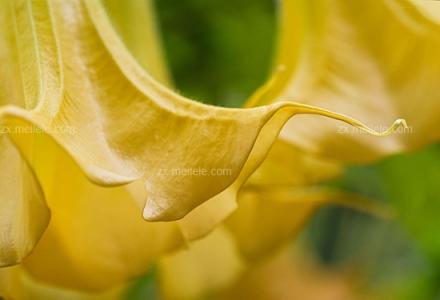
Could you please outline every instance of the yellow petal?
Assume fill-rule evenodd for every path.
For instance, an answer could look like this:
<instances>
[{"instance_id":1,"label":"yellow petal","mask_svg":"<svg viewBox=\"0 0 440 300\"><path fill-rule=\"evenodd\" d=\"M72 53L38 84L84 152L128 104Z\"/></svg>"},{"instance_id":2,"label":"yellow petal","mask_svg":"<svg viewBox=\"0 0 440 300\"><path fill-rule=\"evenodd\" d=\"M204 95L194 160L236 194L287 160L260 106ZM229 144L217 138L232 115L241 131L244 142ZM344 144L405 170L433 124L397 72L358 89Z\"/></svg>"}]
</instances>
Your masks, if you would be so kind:
<instances>
[{"instance_id":1,"label":"yellow petal","mask_svg":"<svg viewBox=\"0 0 440 300\"><path fill-rule=\"evenodd\" d=\"M49 221L49 212L44 199L43 193L39 184L30 168L22 159L18 152L8 139L4 136L0 136L0 164L1 168L0 185L1 196L0 197L0 267L18 263L29 254L45 229Z\"/></svg>"},{"instance_id":2,"label":"yellow petal","mask_svg":"<svg viewBox=\"0 0 440 300\"><path fill-rule=\"evenodd\" d=\"M28 143L24 147L29 154L28 161L23 160L20 153L24 149L17 149L8 137L12 130L0 122L0 163L2 174L0 181L0 188L1 192L0 201L0 266L15 264L19 262L28 255L41 236L49 221L49 211L45 203L44 195L33 171L33 166L30 160L34 160L34 141L32 137L28 138ZM5 1L0 1L0 59L1 63L0 74L0 106L11 104L22 107L32 108L34 104L32 99L36 98L37 86L33 85L30 78L34 76L37 69L33 63L32 50L25 54L27 58L27 64L23 64L21 69L17 62L24 57L16 53L17 47L23 47L23 52L27 52L22 44L15 44L14 33L14 24L20 20L24 22L23 15L12 16L9 9L5 9ZM30 41L30 33L20 32L23 37L21 41L27 43L26 49L32 49L32 41ZM52 47L48 40L47 48Z\"/></svg>"},{"instance_id":3,"label":"yellow petal","mask_svg":"<svg viewBox=\"0 0 440 300\"><path fill-rule=\"evenodd\" d=\"M377 207L374 203L339 190L329 188L322 185L326 181L333 179L341 174L342 168L339 164L331 160L321 158L303 152L293 146L281 141L277 141L269 152L267 157L260 167L249 179L239 194L238 207L225 222L226 226L233 236L240 251L247 260L258 260L278 249L302 230L318 207L328 204L342 205L373 214L383 216L386 212L383 208Z\"/></svg>"},{"instance_id":4,"label":"yellow petal","mask_svg":"<svg viewBox=\"0 0 440 300\"><path fill-rule=\"evenodd\" d=\"M307 150L344 161L364 162L395 152L417 148L439 139L439 108L440 94L437 80L440 76L440 36L439 17L440 3L436 1L420 1L380 0L376 1L324 0L315 1L297 0L282 0L279 50L276 63L277 68L275 81L262 93L252 100L252 104L265 104L286 100L315 105L352 116L378 130L398 116L406 119L411 128L389 138L379 140L363 134L357 130L327 119L314 118L307 116L295 118L286 125L281 134L283 138Z\"/></svg>"},{"instance_id":5,"label":"yellow petal","mask_svg":"<svg viewBox=\"0 0 440 300\"><path fill-rule=\"evenodd\" d=\"M106 0L103 3L112 21L125 44L134 56L149 73L159 81L167 86L171 86L169 75L166 69L160 45L153 12L153 3L150 1L138 0L122 1ZM204 236L230 215L230 214L236 207L234 196L229 193L222 193L197 207L187 215L179 221L180 228L185 237L188 241L196 239Z\"/></svg>"},{"instance_id":6,"label":"yellow petal","mask_svg":"<svg viewBox=\"0 0 440 300\"><path fill-rule=\"evenodd\" d=\"M138 181L127 186L118 188L105 188L97 186L88 181L69 156L53 140L49 135L20 119L15 119L14 126L4 127L11 131L9 135L23 152L40 181L54 216L42 239L24 265L37 280L63 287L86 290L105 289L145 273L152 261L165 252L174 249L183 243L183 238L177 225L173 223L161 223L153 224L143 221L136 202L145 202L146 192L142 182ZM49 57L48 38L58 38L50 30L51 23L43 23L55 19L54 7L43 1L38 3L18 2L1 3L9 9L2 11L8 26L16 24L17 28L37 28L35 37L45 38L38 43L29 38L31 45L42 48L32 54L41 54L39 62L35 57L19 53L22 56L14 67L22 67L42 63L45 68L52 58L55 67L58 50L53 51L53 56ZM2 241L2 255L8 255L7 264L16 263L28 254L45 227L38 224L48 216L39 207L41 200L26 198L21 202L7 198L12 204L24 202L23 209L16 211L22 215L5 216L5 222L14 221L15 234L22 233L12 245L9 230L4 233L9 240ZM3 100L14 99L32 99L37 97L31 93L42 89L39 93L58 101L57 91L63 89L62 84L55 84L55 78L62 79L61 68L53 68L33 75L24 86L35 85L28 88L5 89ZM75 136L76 130L68 125L53 125L54 132ZM147 66L153 74L161 74L161 64ZM11 257L16 246L25 247L26 252L19 253L20 257ZM0 183L7 184L11 191L21 192L6 179ZM27 74L27 69L17 73L17 83L21 74ZM9 172L5 169L5 176L10 176L17 168ZM10 73L4 75L6 79L14 74L11 67ZM26 95L14 97L14 93L22 92ZM8 47L14 48L12 40L8 40ZM45 107L40 113L50 114ZM25 36L19 35L18 42L23 40ZM29 187L27 197L33 196ZM24 236L27 231L34 236ZM32 107L32 103L20 106ZM8 158L9 167L14 167ZM61 43L53 42L58 48ZM44 68L33 67L34 71ZM22 182L15 180L18 185Z\"/></svg>"},{"instance_id":7,"label":"yellow petal","mask_svg":"<svg viewBox=\"0 0 440 300\"><path fill-rule=\"evenodd\" d=\"M22 267L14 266L0 269L0 297L4 297L5 299L36 300L113 300L120 299L124 295L125 287L115 287L110 290L104 292L87 294L82 292L73 291L48 285L35 281Z\"/></svg>"},{"instance_id":8,"label":"yellow petal","mask_svg":"<svg viewBox=\"0 0 440 300\"><path fill-rule=\"evenodd\" d=\"M242 272L244 266L236 249L233 241L227 231L220 227L209 235L191 244L188 249L185 249L161 259L158 264L161 288L164 299L171 300L198 299L210 292L225 288L233 283L239 276Z\"/></svg>"},{"instance_id":9,"label":"yellow petal","mask_svg":"<svg viewBox=\"0 0 440 300\"><path fill-rule=\"evenodd\" d=\"M285 241L289 240L302 229L315 211L319 207L326 202L328 195L324 192L313 192L296 194L294 190L284 189L277 191L273 189L263 191L259 190L253 191L248 191L244 190L240 195L238 208L226 222L228 228L234 237L239 249L246 258L250 260L255 260L263 257L274 250L279 248Z\"/></svg>"},{"instance_id":10,"label":"yellow petal","mask_svg":"<svg viewBox=\"0 0 440 300\"><path fill-rule=\"evenodd\" d=\"M162 292L166 299L197 299L220 294L236 285L238 289L263 260L286 244L300 231L316 209L328 203L335 203L371 211L365 202L329 189L316 187L312 185L339 176L342 169L337 163L304 153L291 145L277 140L258 170L251 176L239 194L237 208L225 222L223 227L219 227L209 235L189 245L188 249L180 251L161 260L159 264ZM213 221L208 219L215 214L215 204L222 203L222 199L232 199L232 197L211 199L195 209L179 222L182 228L194 232ZM185 219L191 216L198 219L200 224L194 220L188 223ZM243 295L233 288L233 295L227 294L228 297ZM218 211L222 212L224 207L218 205ZM241 267L237 268L237 260Z\"/></svg>"},{"instance_id":11,"label":"yellow petal","mask_svg":"<svg viewBox=\"0 0 440 300\"><path fill-rule=\"evenodd\" d=\"M239 194L237 208L225 222L223 227L218 228L208 236L190 244L188 249L180 251L161 260L159 264L162 292L166 299L196 299L219 294L236 284L239 288L242 282L252 270L266 258L291 240L303 227L317 208L329 203L341 204L371 212L371 206L367 203L333 190L313 186L313 184L334 178L340 174L341 168L337 163L306 154L286 143L277 140L260 168L249 179ZM195 230L210 222L209 217L215 214L214 203L221 203L222 199L231 199L231 197L213 199L198 207L186 216L179 224L185 223L184 229ZM197 213L202 225L196 222L189 224L184 222L186 218ZM237 268L235 261L240 261L241 268ZM222 257L217 256L219 251L223 252ZM197 211L204 206L204 212ZM286 163L292 159L292 164ZM274 181L270 175L275 176ZM230 257L226 261L225 256ZM212 202L215 199L219 202Z\"/></svg>"},{"instance_id":12,"label":"yellow petal","mask_svg":"<svg viewBox=\"0 0 440 300\"><path fill-rule=\"evenodd\" d=\"M313 188L313 184L334 178L341 174L342 168L335 162L323 159L304 153L291 145L278 140L273 146L268 154L266 159L259 168L250 178L239 195L238 207L226 221L226 226L234 237L237 245L244 257L250 260L260 259L282 245L300 231L318 207L333 200L333 196L325 189Z\"/></svg>"},{"instance_id":13,"label":"yellow petal","mask_svg":"<svg viewBox=\"0 0 440 300\"><path fill-rule=\"evenodd\" d=\"M305 153L296 147L281 140L277 140L273 145L268 154L265 160L257 170L252 175L247 182L246 185L271 186L304 186L334 178L342 174L343 168L338 162L313 155Z\"/></svg>"},{"instance_id":14,"label":"yellow petal","mask_svg":"<svg viewBox=\"0 0 440 300\"><path fill-rule=\"evenodd\" d=\"M95 185L88 180L74 162L65 154L56 158L54 163L57 167L52 177L40 176L42 168L36 169L38 177L43 179L42 184L52 215L50 224L30 256L24 260L23 265L36 280L61 287L82 290L104 290L126 282L145 273L153 262L161 255L184 244L184 239L176 222L167 222L153 223L143 220L136 199L145 197L145 189L140 181L121 187L103 187ZM46 150L51 152L50 143L46 143Z\"/></svg>"},{"instance_id":15,"label":"yellow petal","mask_svg":"<svg viewBox=\"0 0 440 300\"><path fill-rule=\"evenodd\" d=\"M187 214L185 217L177 221L181 231L186 240L191 241L205 236L230 216L233 211L237 208L236 195L236 191L232 188L224 191L200 205Z\"/></svg>"},{"instance_id":16,"label":"yellow petal","mask_svg":"<svg viewBox=\"0 0 440 300\"><path fill-rule=\"evenodd\" d=\"M0 260L1 265L8 265L20 262L31 250L40 237L48 222L48 213L38 182L33 178L34 170L42 184L55 217L43 239L33 254L25 263L37 279L69 287L85 289L102 289L143 274L148 268L151 261L164 252L175 248L184 241L176 224L150 224L143 221L133 199L143 202L146 194L141 182L124 188L106 190L88 182L62 150L43 131L17 118L14 126L4 127L3 133L9 133L32 167L33 171L23 162L5 134L2 138L1 155L4 178L1 182L3 194L2 198ZM12 103L16 105L31 108L36 105L33 101L40 97L48 97L54 104L60 96L62 74L59 64L57 35L53 34L51 8L48 2L33 3L26 1L7 2L2 0L1 19L2 25L2 55L12 60L4 60L7 67L1 69L5 85L0 86L2 104ZM69 126L54 126L55 131L74 134ZM50 104L47 100L48 105L41 113L50 114ZM17 45L11 29L17 27ZM160 65L148 67L154 73ZM24 50L36 48L34 52Z\"/></svg>"},{"instance_id":17,"label":"yellow petal","mask_svg":"<svg viewBox=\"0 0 440 300\"><path fill-rule=\"evenodd\" d=\"M36 50L30 54L18 52L25 58L31 60L36 67L31 69L36 73L26 78L39 89L33 102L36 108L31 111L12 106L5 106L0 109L0 119L9 127L37 125L74 159L88 177L95 183L108 186L123 184L139 179L143 180L148 196L143 217L149 220L175 220L181 218L193 209L228 188L230 195L234 195L240 186L262 161L284 123L295 114L316 114L338 119L367 130L362 124L345 116L316 108L292 103L282 103L251 109L231 109L208 106L183 98L151 78L131 56L111 26L103 8L97 0L56 1L33 6L26 0L19 1L7 1L6 6L15 15L25 15L16 22L17 32L31 32ZM25 146L30 138L25 135L10 135L28 159L29 154ZM207 171L207 176L194 175L197 170ZM225 175L218 176L217 170L229 170ZM17 34L16 38L20 43L26 35ZM46 40L55 41L48 47L44 47Z\"/></svg>"},{"instance_id":18,"label":"yellow petal","mask_svg":"<svg viewBox=\"0 0 440 300\"><path fill-rule=\"evenodd\" d=\"M438 25L440 25L440 5L438 2L430 0L429 1L419 0L411 0L411 3L417 7L418 11L416 14L419 13L423 14L425 17Z\"/></svg>"},{"instance_id":19,"label":"yellow petal","mask_svg":"<svg viewBox=\"0 0 440 300\"><path fill-rule=\"evenodd\" d=\"M311 218L317 209L325 205L331 204L345 206L366 213L381 217L389 217L391 212L385 207L379 206L369 200L339 191L335 191L331 189L308 186L298 188L280 187L266 187L260 188L256 187L245 188L240 194L238 207L226 221L226 226L234 238L240 251L247 260L254 261L261 259L278 249L297 235L304 227Z\"/></svg>"}]
</instances>

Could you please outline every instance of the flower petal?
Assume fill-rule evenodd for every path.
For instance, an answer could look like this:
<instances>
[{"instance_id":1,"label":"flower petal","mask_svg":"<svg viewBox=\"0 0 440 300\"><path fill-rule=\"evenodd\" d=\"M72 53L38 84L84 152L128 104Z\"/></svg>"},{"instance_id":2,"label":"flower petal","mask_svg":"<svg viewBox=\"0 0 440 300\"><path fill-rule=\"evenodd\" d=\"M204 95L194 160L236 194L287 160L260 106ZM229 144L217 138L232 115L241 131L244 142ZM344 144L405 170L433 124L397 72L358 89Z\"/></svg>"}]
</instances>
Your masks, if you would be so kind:
<instances>
[{"instance_id":1,"label":"flower petal","mask_svg":"<svg viewBox=\"0 0 440 300\"><path fill-rule=\"evenodd\" d=\"M191 244L188 249L182 250L161 259L158 263L161 288L164 299L198 299L206 295L206 292L225 288L234 282L242 272L244 266L236 249L232 239L226 230L220 227L209 235Z\"/></svg>"},{"instance_id":2,"label":"flower petal","mask_svg":"<svg viewBox=\"0 0 440 300\"><path fill-rule=\"evenodd\" d=\"M364 125L348 117L313 107L290 103L282 103L251 109L229 109L205 105L183 98L150 77L132 57L114 31L100 2L95 0L55 1L45 6L31 7L26 0L22 0L28 9L24 9L19 2L10 1L16 16L27 12L32 22L17 22L18 32L35 32L34 40L47 39L54 40L53 47L42 47L40 43L36 43L35 60L41 91L38 95L34 110L30 111L12 106L5 106L0 109L0 118L9 127L35 125L51 138L74 159L88 177L97 184L108 186L126 184L140 178L144 180L148 197L143 216L148 220L175 220L183 217L196 207L228 188L230 194L235 194L240 186L262 161L286 121L295 114L317 114L340 120L369 131ZM28 136L14 135L12 140L21 148L28 143ZM228 170L227 174L218 177L217 170ZM194 175L199 170L207 173L203 176ZM52 25L54 32L46 32ZM17 40L21 41L22 36L16 35ZM27 158L30 153L22 151Z\"/></svg>"},{"instance_id":3,"label":"flower petal","mask_svg":"<svg viewBox=\"0 0 440 300\"><path fill-rule=\"evenodd\" d=\"M37 280L65 287L86 290L104 289L142 274L150 267L150 262L163 253L183 244L183 238L177 225L173 223L150 224L142 220L136 201L144 203L146 192L142 182L136 182L124 187L108 189L95 185L86 179L71 158L48 133L28 122L28 115L20 111L24 118L9 119L6 127L8 136L21 150L41 183L54 217L40 242L24 265ZM58 101L63 89L63 70L59 67L60 47L61 43L57 41L58 36L52 29L55 8L45 1L34 3L24 1L8 3L4 1L5 10L1 10L4 22L11 28L13 24L26 33L26 28L30 29L35 28L36 35L29 37L23 34L17 36L18 43L23 43L22 48L31 44L37 50L29 55L19 51L20 58L3 74L5 79L15 78L14 83L20 82L20 75L27 75L27 69L13 73L13 67L31 67L40 71L27 79L26 88L20 87L13 88L5 87L2 100L15 99L31 99L45 95L54 103ZM30 205L29 221L19 218L15 219L14 228L23 232L29 229L27 223L35 231L41 228L40 236L45 227L36 225L48 215L38 210L41 200L26 199L22 211ZM25 246L17 242L15 246L26 247L27 252L19 255L21 259L28 255L38 236L32 232L35 236L27 237ZM54 132L75 136L75 129L66 125L54 125ZM6 249L2 253L9 254L14 250L9 242L1 242ZM11 54L15 47L10 39L4 43ZM49 115L51 110L47 106L38 113ZM21 105L14 102L17 106L32 107L31 100ZM151 72L155 74L158 65L149 66ZM118 179L116 174L111 174L110 180ZM9 263L18 263L17 258L12 261L9 257ZM109 172L101 172L101 177L107 176ZM15 167L8 159L9 167ZM17 111L13 106L8 110ZM6 185L10 180L1 181ZM40 91L33 95L31 91ZM5 168L5 175L10 176ZM6 57L14 58L13 54ZM5 217L5 222L11 220Z\"/></svg>"},{"instance_id":4,"label":"flower petal","mask_svg":"<svg viewBox=\"0 0 440 300\"><path fill-rule=\"evenodd\" d=\"M257 170L252 175L246 183L247 186L251 185L260 187L275 186L280 186L301 187L331 179L341 175L343 171L343 167L336 161L320 157L306 153L293 145L279 139L274 143L265 160Z\"/></svg>"},{"instance_id":5,"label":"flower petal","mask_svg":"<svg viewBox=\"0 0 440 300\"><path fill-rule=\"evenodd\" d=\"M126 282L145 273L153 262L160 256L185 244L183 236L176 222L167 222L153 223L143 220L136 200L142 201L146 194L141 181L120 187L101 187L90 182L68 155L57 156L55 163L57 167L52 178L53 184L45 180L41 182L52 214L51 221L43 236L32 252L23 262L24 268L38 281L65 288L87 291L101 291ZM43 169L37 168L37 175L41 178L40 174Z\"/></svg>"},{"instance_id":6,"label":"flower petal","mask_svg":"<svg viewBox=\"0 0 440 300\"><path fill-rule=\"evenodd\" d=\"M15 264L19 262L30 253L33 248L40 238L49 221L50 214L45 202L43 193L39 184L30 168L22 159L19 153L11 143L5 136L0 136L0 164L1 168L0 185L1 194L0 199L0 226L1 230L0 237L0 267Z\"/></svg>"},{"instance_id":7,"label":"flower petal","mask_svg":"<svg viewBox=\"0 0 440 300\"><path fill-rule=\"evenodd\" d=\"M239 195L238 207L225 222L226 227L234 238L238 248L245 259L252 261L260 260L290 241L302 230L317 209L328 204L342 205L365 212L383 216L387 212L368 200L325 186L325 182L340 176L342 172L342 167L334 161L322 158L303 152L289 144L278 140L268 154L266 159L243 187Z\"/></svg>"},{"instance_id":8,"label":"flower petal","mask_svg":"<svg viewBox=\"0 0 440 300\"><path fill-rule=\"evenodd\" d=\"M250 260L257 260L277 249L301 230L317 208L321 207L324 203L328 201L328 194L324 192L313 192L296 194L294 190L284 189L277 191L273 188L265 191L243 191L240 197L238 208L226 222L228 228L234 237L239 249L246 258Z\"/></svg>"},{"instance_id":9,"label":"flower petal","mask_svg":"<svg viewBox=\"0 0 440 300\"><path fill-rule=\"evenodd\" d=\"M286 100L315 105L352 116L377 129L399 116L407 120L410 128L390 138L378 140L330 120L302 116L288 122L281 134L282 138L308 150L343 161L356 162L366 162L394 152L415 149L439 139L439 107L440 95L437 79L440 75L440 62L438 55L440 48L440 28L438 23L439 9L429 9L429 15L421 7L427 5L440 7L436 1L415 1L416 6L410 1L399 0L359 1L342 0L296 1L284 0L282 4L281 36L276 63L277 68L275 82L262 93L258 99L252 99L252 103L261 105Z\"/></svg>"},{"instance_id":10,"label":"flower petal","mask_svg":"<svg viewBox=\"0 0 440 300\"><path fill-rule=\"evenodd\" d=\"M255 173L248 180L239 195L238 207L225 222L227 228L231 232L240 251L247 260L257 260L277 249L301 230L317 208L326 203L332 202L333 198L329 190L313 187L314 184L335 178L341 174L342 168L335 162L323 159L304 153L291 145L278 140L270 150L266 159Z\"/></svg>"},{"instance_id":11,"label":"flower petal","mask_svg":"<svg viewBox=\"0 0 440 300\"><path fill-rule=\"evenodd\" d=\"M0 297L7 299L34 300L57 300L61 299L66 300L114 300L121 299L121 295L123 295L125 290L124 286L112 288L111 290L99 293L90 293L90 294L68 290L44 284L35 280L27 274L26 270L19 266L0 269Z\"/></svg>"}]
</instances>

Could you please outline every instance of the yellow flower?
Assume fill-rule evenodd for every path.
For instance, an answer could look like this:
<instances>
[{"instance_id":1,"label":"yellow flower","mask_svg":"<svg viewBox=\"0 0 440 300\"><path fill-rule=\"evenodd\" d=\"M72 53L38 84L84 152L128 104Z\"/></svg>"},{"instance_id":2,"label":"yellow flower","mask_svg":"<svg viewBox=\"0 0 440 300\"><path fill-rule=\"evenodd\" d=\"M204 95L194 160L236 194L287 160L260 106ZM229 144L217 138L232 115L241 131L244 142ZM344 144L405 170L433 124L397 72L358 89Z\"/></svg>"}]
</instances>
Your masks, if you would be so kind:
<instances>
[{"instance_id":1,"label":"yellow flower","mask_svg":"<svg viewBox=\"0 0 440 300\"><path fill-rule=\"evenodd\" d=\"M374 1L327 0L309 1L305 0L282 0L281 7L280 36L276 61L276 81L264 93L264 97L252 99L250 105L262 105L284 100L319 106L353 116L378 130L396 118L404 118L411 126L386 139L377 139L330 119L301 116L288 122L280 134L281 138L309 151L346 162L368 162L392 153L416 149L438 140L440 136L438 129L440 118L438 79L440 75L440 62L438 55L440 48L440 24L439 3L435 1L386 0ZM340 134L334 135L335 130Z\"/></svg>"},{"instance_id":2,"label":"yellow flower","mask_svg":"<svg viewBox=\"0 0 440 300\"><path fill-rule=\"evenodd\" d=\"M2 65L0 76L1 166L3 170L0 187L3 192L0 198L0 266L7 266L19 263L33 278L57 286L85 290L102 290L119 285L143 273L153 260L193 239L203 237L235 209L237 193L248 178L261 164L285 123L293 116L301 114L320 115L345 122L371 134L380 135L352 118L312 106L292 102L274 101L269 97L279 85L278 81L261 89L251 101L259 104L267 100L274 103L252 108L234 109L209 106L184 98L167 87L170 83L162 64L149 9L139 9L139 1L123 7L130 10L125 16L112 15L122 36L122 40L113 28L102 4L97 0L36 1L24 0L0 0L0 54ZM283 236L292 232L317 203L301 201L305 206L293 224L286 224L283 217L274 226ZM130 31L137 26L124 27L127 17L138 15L150 42L136 43L138 34ZM237 237L248 231L237 227L233 215L224 225L236 229ZM248 253L267 248L266 242L256 246L250 240ZM111 12L121 7L122 2L105 1ZM281 60L286 67L281 77L296 70L292 64ZM287 94L280 99L287 100L297 98ZM287 7L282 10L289 14L295 9ZM397 121L387 134L403 122ZM278 203L270 210L279 213ZM132 57L127 46L137 58ZM244 207L248 201L244 195Z\"/></svg>"},{"instance_id":3,"label":"yellow flower","mask_svg":"<svg viewBox=\"0 0 440 300\"><path fill-rule=\"evenodd\" d=\"M280 249L300 231L317 208L329 203L341 205L374 214L386 213L384 209L358 197L316 185L339 175L342 168L334 161L326 160L304 153L288 144L277 141L272 148L263 164L249 179L239 194L237 209L226 219L224 223L207 236L190 244L188 248L177 251L160 259L158 266L162 294L166 300L198 299L227 290L246 279L255 267L278 253ZM243 291L234 296L241 295L248 299L250 291ZM241 284L236 288L239 292ZM286 157L292 157L287 162Z\"/></svg>"},{"instance_id":4,"label":"yellow flower","mask_svg":"<svg viewBox=\"0 0 440 300\"><path fill-rule=\"evenodd\" d=\"M6 127L12 135L16 135L23 139L23 145L28 152L27 163L22 159L7 135L2 135L2 165L5 172L2 180L1 217L0 262L3 266L19 262L33 249L32 255L21 265L20 270L25 269L39 280L65 287L87 290L107 288L126 281L133 277L143 274L153 260L163 253L182 245L185 241L177 223L149 223L144 221L135 200L144 201L146 193L141 181L118 187L103 187L90 182L74 160L47 134L35 127L21 126L16 129ZM36 16L34 27L40 22L43 29L50 20L48 13L56 8L50 2L26 3L21 7L17 1L2 1L1 21L6 25L0 27L14 31L15 18L24 15L28 17ZM143 62L152 74L165 81L163 67L157 60ZM132 14L136 14L140 22L150 20L149 10L133 9ZM66 126L54 127L60 133L76 135L76 129ZM12 51L17 48L13 41L4 39L5 49ZM19 93L21 89L6 91L10 86L2 86L5 92L4 101L13 92ZM155 36L154 28L146 26L142 35ZM153 55L157 50L154 46L143 48ZM45 229L44 235L35 249L33 247ZM49 218L48 206L53 215L46 230ZM50 17L55 18L55 13ZM17 62L17 67L22 65Z\"/></svg>"}]
</instances>

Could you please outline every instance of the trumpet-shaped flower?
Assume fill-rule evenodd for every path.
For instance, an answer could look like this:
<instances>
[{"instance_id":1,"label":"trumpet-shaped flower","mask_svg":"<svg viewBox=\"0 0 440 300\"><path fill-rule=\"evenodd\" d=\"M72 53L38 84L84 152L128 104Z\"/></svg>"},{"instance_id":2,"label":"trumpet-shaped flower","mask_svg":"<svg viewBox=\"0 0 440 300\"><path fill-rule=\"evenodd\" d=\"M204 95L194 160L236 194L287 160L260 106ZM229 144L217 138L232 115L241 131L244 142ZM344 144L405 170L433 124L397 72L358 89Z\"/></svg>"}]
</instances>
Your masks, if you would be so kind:
<instances>
[{"instance_id":1,"label":"trumpet-shaped flower","mask_svg":"<svg viewBox=\"0 0 440 300\"><path fill-rule=\"evenodd\" d=\"M345 162L368 162L392 153L416 149L438 140L439 102L438 79L440 75L440 61L438 57L440 47L439 6L438 1L414 1L398 0L382 1L283 0L281 4L280 36L273 84L264 91L263 96L252 99L248 105L261 105L287 100L318 106L353 116L379 130L386 124L398 117L404 118L411 126L388 138L378 140L355 129L334 122L334 120L301 116L288 122L280 134L283 139L310 151ZM336 139L334 134L335 130L339 133Z\"/></svg>"},{"instance_id":2,"label":"trumpet-shaped flower","mask_svg":"<svg viewBox=\"0 0 440 300\"><path fill-rule=\"evenodd\" d=\"M421 88L391 80L400 62L406 59L414 45L405 47L392 64L388 65L388 53L362 47L371 36L373 25L365 27L345 18L344 9L351 10L350 4L344 2L334 7L325 7L326 23L315 25L319 8L302 1L283 1L279 63L284 67L269 84L258 91L244 109L233 109L205 105L179 95L170 88L170 81L162 61L148 2L104 1L114 25L99 0L36 1L26 0L0 0L0 56L2 63L0 71L0 120L2 128L0 164L4 170L0 186L3 192L0 198L0 265L5 266L21 263L17 269L7 269L6 275L25 270L32 278L58 286L86 290L107 289L121 284L145 272L152 261L194 239L204 236L236 210L236 198L243 185L264 161L274 143L272 156L243 188L242 205L223 225L237 239L240 251L250 258L259 256L297 230L315 208L329 199L327 191L313 190L297 193L301 186L335 176L339 171L338 164L309 157L285 143L276 142L279 135L305 149L328 152L331 157L343 156L348 159L359 149L352 143L370 146L358 153L361 158L368 158L432 140L435 134L415 143L403 142L397 138L384 140L373 147L371 138L361 135L348 138L337 134L337 126L321 123L322 116L341 121L373 135L382 135L352 118L313 106L284 100L304 101L355 115L372 124L372 117L385 106L380 125L387 124L401 113L410 119L408 99L421 94ZM425 74L415 65L413 73L428 90L433 84L430 80L437 69L433 63ZM420 51L432 51L425 45L436 35L412 32L408 44L423 41ZM379 3L372 12L383 24L392 6ZM341 51L332 46L347 47L355 40L355 50L349 48L346 68L339 68ZM398 2L396 7L414 12L414 22L426 19L414 7ZM364 67L359 57L358 47L372 55ZM288 176L288 165L277 163L277 157L295 164L296 171ZM428 128L433 119L415 120L416 129ZM399 37L406 31L395 24L395 16L389 29ZM141 27L127 25L132 15L140 16ZM339 140L336 148L325 148L325 139ZM365 67L372 79L353 75ZM390 108L404 96L404 110ZM390 96L385 97L380 88L389 81ZM338 32L339 21L353 33ZM312 115L314 125L301 118L297 115ZM278 191L271 186L275 181L287 186ZM398 120L386 134L404 122ZM149 37L139 43L139 35ZM255 228L261 228L260 235L255 235ZM281 172L273 176L273 168Z\"/></svg>"}]
</instances>

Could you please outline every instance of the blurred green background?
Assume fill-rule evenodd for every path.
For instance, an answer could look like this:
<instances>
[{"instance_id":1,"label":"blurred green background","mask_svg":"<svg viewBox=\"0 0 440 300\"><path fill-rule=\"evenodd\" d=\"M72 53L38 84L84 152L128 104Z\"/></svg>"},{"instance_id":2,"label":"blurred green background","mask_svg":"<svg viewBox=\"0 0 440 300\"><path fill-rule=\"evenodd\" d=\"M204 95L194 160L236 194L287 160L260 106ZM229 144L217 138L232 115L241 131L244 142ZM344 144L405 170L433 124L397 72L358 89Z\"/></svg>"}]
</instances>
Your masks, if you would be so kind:
<instances>
[{"instance_id":1,"label":"blurred green background","mask_svg":"<svg viewBox=\"0 0 440 300\"><path fill-rule=\"evenodd\" d=\"M155 0L167 61L178 89L184 95L202 102L229 107L239 107L249 96L259 86L264 82L271 66L271 59L274 49L276 22L276 11L275 2L271 0L242 0L238 1L230 0L184 0L180 1L170 0Z\"/></svg>"},{"instance_id":2,"label":"blurred green background","mask_svg":"<svg viewBox=\"0 0 440 300\"><path fill-rule=\"evenodd\" d=\"M319 261L331 268L357 267L363 275L367 275L366 289L373 290L392 299L440 299L440 237L438 232L440 225L440 145L433 145L416 153L394 156L372 165L347 167L344 176L331 185L366 196L381 203L391 205L395 212L394 219L385 220L339 207L328 207L321 209L307 226L299 239L310 247ZM155 3L167 60L177 89L181 94L205 103L238 108L268 76L276 40L277 14L276 1L268 0L179 0L157 0ZM126 299L160 299L154 269L133 285Z\"/></svg>"}]
</instances>

